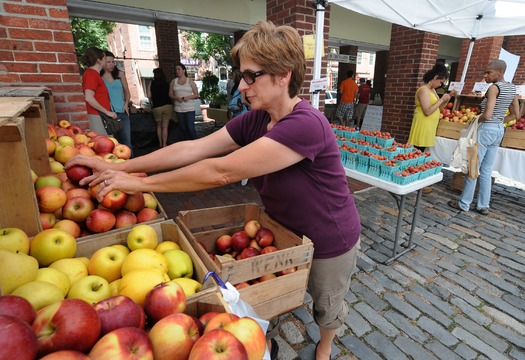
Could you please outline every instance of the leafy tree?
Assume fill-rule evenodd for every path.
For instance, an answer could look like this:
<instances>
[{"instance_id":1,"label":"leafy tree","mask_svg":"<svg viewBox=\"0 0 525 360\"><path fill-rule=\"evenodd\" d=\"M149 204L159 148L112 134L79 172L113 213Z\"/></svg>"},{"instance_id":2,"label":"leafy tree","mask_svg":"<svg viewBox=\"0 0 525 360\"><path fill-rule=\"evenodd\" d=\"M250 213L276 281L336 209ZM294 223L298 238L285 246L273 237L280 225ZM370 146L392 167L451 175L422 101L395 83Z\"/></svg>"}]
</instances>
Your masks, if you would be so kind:
<instances>
[{"instance_id":1,"label":"leafy tree","mask_svg":"<svg viewBox=\"0 0 525 360\"><path fill-rule=\"evenodd\" d=\"M79 58L83 55L88 48L94 46L103 49L108 49L107 36L112 32L116 25L114 22L112 22L101 20L95 20L79 18L70 18L76 51Z\"/></svg>"},{"instance_id":2,"label":"leafy tree","mask_svg":"<svg viewBox=\"0 0 525 360\"><path fill-rule=\"evenodd\" d=\"M217 61L219 65L231 64L232 62L230 54L232 48L233 40L232 36L219 34L205 33L194 31L184 30L180 32L187 40L193 52L190 53L190 57L196 59L208 60L211 57Z\"/></svg>"}]
</instances>

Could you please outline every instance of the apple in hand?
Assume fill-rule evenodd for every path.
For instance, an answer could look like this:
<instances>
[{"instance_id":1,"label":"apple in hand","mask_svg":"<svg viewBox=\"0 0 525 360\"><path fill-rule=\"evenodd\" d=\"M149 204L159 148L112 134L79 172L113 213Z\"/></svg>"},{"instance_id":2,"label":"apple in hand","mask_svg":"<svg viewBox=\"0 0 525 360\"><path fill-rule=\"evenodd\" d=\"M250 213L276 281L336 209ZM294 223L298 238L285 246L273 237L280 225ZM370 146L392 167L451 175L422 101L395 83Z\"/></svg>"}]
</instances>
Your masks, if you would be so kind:
<instances>
[{"instance_id":1,"label":"apple in hand","mask_svg":"<svg viewBox=\"0 0 525 360\"><path fill-rule=\"evenodd\" d=\"M101 205L110 210L118 210L122 208L126 202L127 200L128 195L125 193L119 190L115 189L106 194L103 199L101 203Z\"/></svg>"},{"instance_id":2,"label":"apple in hand","mask_svg":"<svg viewBox=\"0 0 525 360\"><path fill-rule=\"evenodd\" d=\"M20 253L28 254L29 252L30 243L29 238L25 232L21 229L17 228L2 228L0 231L0 249L8 250L13 252Z\"/></svg>"},{"instance_id":3,"label":"apple in hand","mask_svg":"<svg viewBox=\"0 0 525 360\"><path fill-rule=\"evenodd\" d=\"M244 226L244 230L250 238L254 239L256 235L258 230L261 228L261 224L256 220L251 220L247 222L246 222Z\"/></svg>"},{"instance_id":4,"label":"apple in hand","mask_svg":"<svg viewBox=\"0 0 525 360\"><path fill-rule=\"evenodd\" d=\"M232 248L232 238L230 235L224 234L219 237L216 241L215 246L217 250L218 251L222 254L231 253L233 249Z\"/></svg>"},{"instance_id":5,"label":"apple in hand","mask_svg":"<svg viewBox=\"0 0 525 360\"><path fill-rule=\"evenodd\" d=\"M47 266L59 259L70 258L74 257L77 247L75 238L69 234L59 229L48 229L40 232L32 239L29 254L37 260L40 266Z\"/></svg>"},{"instance_id":6,"label":"apple in hand","mask_svg":"<svg viewBox=\"0 0 525 360\"><path fill-rule=\"evenodd\" d=\"M107 299L111 297L111 290L108 281L101 277L96 275L89 275L80 279L71 285L67 297L69 299L81 299L92 305L102 300Z\"/></svg>"},{"instance_id":7,"label":"apple in hand","mask_svg":"<svg viewBox=\"0 0 525 360\"><path fill-rule=\"evenodd\" d=\"M7 315L15 317L31 325L37 315L35 310L29 301L22 297L14 295L5 295L0 297L0 315Z\"/></svg>"},{"instance_id":8,"label":"apple in hand","mask_svg":"<svg viewBox=\"0 0 525 360\"><path fill-rule=\"evenodd\" d=\"M192 317L182 313L176 313L163 318L154 325L149 333L153 348L155 360L172 360L187 359L195 343L200 337L199 329Z\"/></svg>"},{"instance_id":9,"label":"apple in hand","mask_svg":"<svg viewBox=\"0 0 525 360\"><path fill-rule=\"evenodd\" d=\"M75 299L66 299L48 306L37 312L37 316L32 325L38 341L39 357L60 350L75 350L81 352L86 352L94 345L100 334L101 325L100 320L96 311L92 306L83 300Z\"/></svg>"},{"instance_id":10,"label":"apple in hand","mask_svg":"<svg viewBox=\"0 0 525 360\"><path fill-rule=\"evenodd\" d=\"M164 282L157 285L147 293L144 305L144 309L146 314L151 321L155 323L171 314L182 313L186 308L186 296L182 288L178 283L172 282Z\"/></svg>"},{"instance_id":11,"label":"apple in hand","mask_svg":"<svg viewBox=\"0 0 525 360\"><path fill-rule=\"evenodd\" d=\"M116 218L114 214L108 210L102 209L96 209L92 210L86 219L86 226L88 230L94 233L98 233L105 232L111 230L114 226L116 222Z\"/></svg>"},{"instance_id":12,"label":"apple in hand","mask_svg":"<svg viewBox=\"0 0 525 360\"><path fill-rule=\"evenodd\" d=\"M248 360L248 353L241 341L236 338L232 333L222 329L216 329L206 333L201 337L197 341L194 345L189 356L188 360L200 360L204 359L209 360L228 360L232 359L239 360Z\"/></svg>"},{"instance_id":13,"label":"apple in hand","mask_svg":"<svg viewBox=\"0 0 525 360\"><path fill-rule=\"evenodd\" d=\"M38 349L37 338L30 325L20 319L7 315L0 315L0 359L33 360L36 358Z\"/></svg>"},{"instance_id":14,"label":"apple in hand","mask_svg":"<svg viewBox=\"0 0 525 360\"><path fill-rule=\"evenodd\" d=\"M267 346L265 334L261 327L253 318L247 317L242 317L231 322L225 325L223 329L233 334L244 346L248 354L248 360L258 360L263 358Z\"/></svg>"},{"instance_id":15,"label":"apple in hand","mask_svg":"<svg viewBox=\"0 0 525 360\"><path fill-rule=\"evenodd\" d=\"M274 236L272 231L266 228L262 227L257 231L257 233L255 239L262 248L272 245L274 240Z\"/></svg>"},{"instance_id":16,"label":"apple in hand","mask_svg":"<svg viewBox=\"0 0 525 360\"><path fill-rule=\"evenodd\" d=\"M101 321L101 335L105 334L119 328L129 327L144 328L145 313L143 309L129 297L121 295L117 295L100 301L93 305L94 308L98 314Z\"/></svg>"},{"instance_id":17,"label":"apple in hand","mask_svg":"<svg viewBox=\"0 0 525 360\"><path fill-rule=\"evenodd\" d=\"M106 334L98 340L89 353L90 360L114 360L118 359L127 360L154 360L152 345L147 333L142 329L130 327L125 327L114 330Z\"/></svg>"},{"instance_id":18,"label":"apple in hand","mask_svg":"<svg viewBox=\"0 0 525 360\"><path fill-rule=\"evenodd\" d=\"M234 250L240 253L243 250L248 246L250 242L250 238L249 237L245 231L238 231L232 235L232 246Z\"/></svg>"},{"instance_id":19,"label":"apple in hand","mask_svg":"<svg viewBox=\"0 0 525 360\"><path fill-rule=\"evenodd\" d=\"M77 184L84 178L92 175L92 170L88 167L80 165L76 165L71 167L66 170L66 174L69 180L73 182L75 184Z\"/></svg>"}]
</instances>

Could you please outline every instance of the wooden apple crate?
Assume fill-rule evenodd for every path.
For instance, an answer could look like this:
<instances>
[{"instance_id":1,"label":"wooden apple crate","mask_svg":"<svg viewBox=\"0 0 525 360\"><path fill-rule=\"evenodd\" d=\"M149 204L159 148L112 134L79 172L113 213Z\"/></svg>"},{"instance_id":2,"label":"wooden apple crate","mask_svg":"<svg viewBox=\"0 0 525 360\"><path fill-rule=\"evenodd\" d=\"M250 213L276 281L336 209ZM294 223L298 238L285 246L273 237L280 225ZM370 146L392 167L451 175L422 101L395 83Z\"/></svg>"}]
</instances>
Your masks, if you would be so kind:
<instances>
[{"instance_id":1,"label":"wooden apple crate","mask_svg":"<svg viewBox=\"0 0 525 360\"><path fill-rule=\"evenodd\" d=\"M198 299L206 294L217 290L217 286L213 280L208 280L204 283L204 279L208 271L206 267L190 244L190 243L179 227L173 220L166 220L166 221L150 224L156 231L158 236L159 242L164 241L172 241L178 244L184 252L190 256L193 262L194 270L193 279L198 281L203 284L202 290L187 299ZM115 232L109 233L102 233L98 235L77 239L77 246L76 257L90 257L100 248L117 244L121 244L127 246L127 237L132 227Z\"/></svg>"},{"instance_id":2,"label":"wooden apple crate","mask_svg":"<svg viewBox=\"0 0 525 360\"><path fill-rule=\"evenodd\" d=\"M436 133L436 137L437 136L453 139L459 139L461 135L461 130L468 128L468 124L459 123L447 121L440 119Z\"/></svg>"},{"instance_id":3,"label":"wooden apple crate","mask_svg":"<svg viewBox=\"0 0 525 360\"><path fill-rule=\"evenodd\" d=\"M454 103L453 110L458 110L460 109L462 105L470 107L479 107L479 106L483 99L483 96L473 95L474 94L470 94L468 95L459 95L455 97Z\"/></svg>"},{"instance_id":4,"label":"wooden apple crate","mask_svg":"<svg viewBox=\"0 0 525 360\"><path fill-rule=\"evenodd\" d=\"M225 301L220 291L217 287L214 291L201 292L191 297L187 300L187 304L186 308L184 312L185 314L199 318L202 315L208 312L223 312L232 313L232 312L229 306Z\"/></svg>"},{"instance_id":5,"label":"wooden apple crate","mask_svg":"<svg viewBox=\"0 0 525 360\"><path fill-rule=\"evenodd\" d=\"M261 318L269 319L289 311L302 305L306 291L313 253L313 243L306 237L300 238L271 218L256 204L237 205L178 212L177 222L200 257L209 270L216 272L223 280L234 284L258 278L264 275L278 272L287 268L297 267L297 271L283 276L241 289L241 298L253 307ZM238 260L218 255L212 260L208 253L203 249L200 243L204 244L209 251L214 250L215 240L223 234L232 234L243 229L245 222L253 219L258 220L262 226L271 230L274 234L274 244L279 250L271 253L260 255L246 259Z\"/></svg>"},{"instance_id":6,"label":"wooden apple crate","mask_svg":"<svg viewBox=\"0 0 525 360\"><path fill-rule=\"evenodd\" d=\"M500 146L506 148L510 148L524 150L525 148L525 130L519 130L508 128L506 128L504 136Z\"/></svg>"},{"instance_id":7,"label":"wooden apple crate","mask_svg":"<svg viewBox=\"0 0 525 360\"><path fill-rule=\"evenodd\" d=\"M57 120L54 98L52 92L49 88L43 87L2 87L0 90L0 97L37 97L41 98L44 102L44 112L46 115L46 119L48 123L52 124L56 124Z\"/></svg>"}]
</instances>

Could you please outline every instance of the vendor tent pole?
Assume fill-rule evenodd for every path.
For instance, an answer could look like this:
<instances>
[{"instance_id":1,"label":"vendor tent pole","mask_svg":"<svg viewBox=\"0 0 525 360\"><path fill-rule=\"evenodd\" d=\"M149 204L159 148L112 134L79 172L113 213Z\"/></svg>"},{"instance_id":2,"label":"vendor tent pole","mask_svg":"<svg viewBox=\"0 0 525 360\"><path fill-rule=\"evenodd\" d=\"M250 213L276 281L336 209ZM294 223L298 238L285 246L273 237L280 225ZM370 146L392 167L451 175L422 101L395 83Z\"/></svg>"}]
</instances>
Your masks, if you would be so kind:
<instances>
[{"instance_id":1,"label":"vendor tent pole","mask_svg":"<svg viewBox=\"0 0 525 360\"><path fill-rule=\"evenodd\" d=\"M313 80L318 80L321 76L321 63L322 51L324 44L324 21L326 0L315 0L316 6L316 25L315 42L314 61L313 76ZM318 109L319 107L319 93L318 91L312 94L312 106Z\"/></svg>"},{"instance_id":2,"label":"vendor tent pole","mask_svg":"<svg viewBox=\"0 0 525 360\"><path fill-rule=\"evenodd\" d=\"M471 39L469 45L468 51L461 78L461 82L464 82L466 77L466 75L468 68L474 45L475 39Z\"/></svg>"}]
</instances>

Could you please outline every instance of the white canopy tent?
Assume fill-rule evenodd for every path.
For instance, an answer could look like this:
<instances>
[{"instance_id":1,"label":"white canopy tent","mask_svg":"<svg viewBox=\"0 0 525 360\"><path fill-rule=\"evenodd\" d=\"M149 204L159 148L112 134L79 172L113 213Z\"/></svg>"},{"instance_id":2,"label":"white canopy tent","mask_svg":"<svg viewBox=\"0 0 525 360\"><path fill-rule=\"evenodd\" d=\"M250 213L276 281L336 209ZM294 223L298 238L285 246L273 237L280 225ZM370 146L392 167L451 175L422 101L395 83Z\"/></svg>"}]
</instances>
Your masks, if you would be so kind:
<instances>
[{"instance_id":1,"label":"white canopy tent","mask_svg":"<svg viewBox=\"0 0 525 360\"><path fill-rule=\"evenodd\" d=\"M481 38L494 36L517 35L525 35L525 0L456 0L452 1L433 0L332 0L331 3L365 15L377 18L389 22L416 29L459 38L467 38L471 40L461 81L464 81L475 40ZM318 46L322 50L323 39L322 26L318 20L316 32L316 50L314 62L314 80L320 77L320 57L321 51L317 51ZM316 0L317 8L324 7L327 2ZM319 74L316 78L316 66L317 62L319 67ZM319 19L320 11L316 14Z\"/></svg>"}]
</instances>

